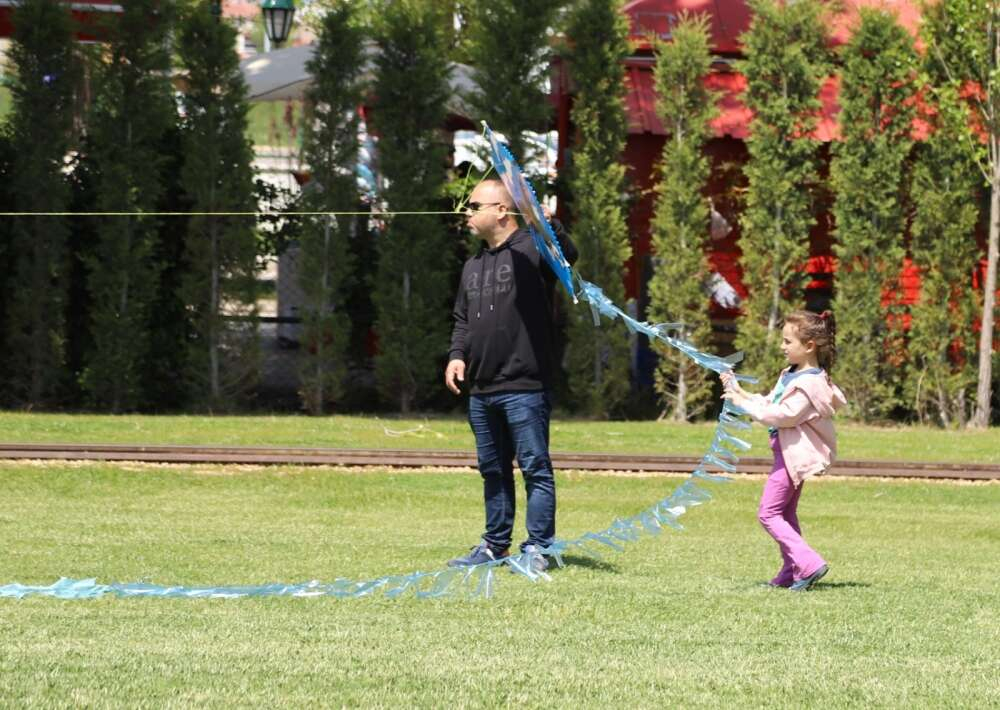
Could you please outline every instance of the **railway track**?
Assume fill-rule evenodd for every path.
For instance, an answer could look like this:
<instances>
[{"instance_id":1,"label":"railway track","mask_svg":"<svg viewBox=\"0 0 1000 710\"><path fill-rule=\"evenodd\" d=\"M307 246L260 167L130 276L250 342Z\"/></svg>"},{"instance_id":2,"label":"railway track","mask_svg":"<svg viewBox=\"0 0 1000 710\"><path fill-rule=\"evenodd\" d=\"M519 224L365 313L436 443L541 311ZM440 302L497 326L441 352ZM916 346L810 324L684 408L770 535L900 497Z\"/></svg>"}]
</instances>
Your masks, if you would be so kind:
<instances>
[{"instance_id":1,"label":"railway track","mask_svg":"<svg viewBox=\"0 0 1000 710\"><path fill-rule=\"evenodd\" d=\"M463 451L395 449L376 450L290 447L154 446L79 444L9 444L0 444L0 459L31 459L235 464L376 466L406 468L437 467L476 467L475 453ZM970 480L1000 480L1000 464L960 464L929 462L887 462L846 460L837 462L830 472L831 476L885 477ZM631 471L689 473L700 461L700 457L684 456L552 452L553 465L558 469ZM745 457L740 460L739 473L769 473L771 466L771 458Z\"/></svg>"}]
</instances>

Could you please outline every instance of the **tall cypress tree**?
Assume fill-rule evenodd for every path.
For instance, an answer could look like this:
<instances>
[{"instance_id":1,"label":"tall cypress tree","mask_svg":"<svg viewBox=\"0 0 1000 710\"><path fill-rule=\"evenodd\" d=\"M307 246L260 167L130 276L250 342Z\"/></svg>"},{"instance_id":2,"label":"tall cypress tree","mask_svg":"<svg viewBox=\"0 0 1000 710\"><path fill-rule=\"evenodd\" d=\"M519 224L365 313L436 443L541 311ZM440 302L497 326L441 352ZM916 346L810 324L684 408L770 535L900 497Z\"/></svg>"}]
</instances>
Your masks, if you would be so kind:
<instances>
[{"instance_id":1,"label":"tall cypress tree","mask_svg":"<svg viewBox=\"0 0 1000 710\"><path fill-rule=\"evenodd\" d=\"M681 322L685 324L682 336L699 347L706 346L710 337L709 302L703 287L710 271L706 251L709 239L709 208L703 192L709 176L709 164L703 150L711 131L709 122L716 112L715 95L703 84L711 66L709 25L705 17L684 16L672 30L671 42L658 44L655 74L658 113L668 132L662 155L654 218L651 227L655 269L649 284L650 301L647 319L658 322ZM672 419L685 422L705 405L713 389L707 372L673 349L657 343L655 347L660 358L656 372L656 389Z\"/></svg>"},{"instance_id":2,"label":"tall cypress tree","mask_svg":"<svg viewBox=\"0 0 1000 710\"><path fill-rule=\"evenodd\" d=\"M381 170L388 184L383 197L393 211L432 211L438 209L445 173L446 147L442 139L448 83L448 40L440 12L432 0L392 0L384 3L376 20L377 51L373 123L380 138L378 143ZM379 261L374 294L379 351L375 359L377 385L384 399L396 402L403 413L439 389L450 316L449 261L441 257L452 252L442 220L433 215L406 215L393 219L379 241Z\"/></svg>"},{"instance_id":3,"label":"tall cypress tree","mask_svg":"<svg viewBox=\"0 0 1000 710\"><path fill-rule=\"evenodd\" d=\"M924 31L923 36L938 84L948 84L956 91L967 92L970 87L978 88L969 101L971 117L970 124L978 135L966 137L975 145L976 163L990 193L986 273L982 283L976 402L976 410L970 425L984 428L990 424L993 373L992 360L994 341L998 260L1000 256L1000 3L984 0L941 0L925 6L923 14Z\"/></svg>"},{"instance_id":4,"label":"tall cypress tree","mask_svg":"<svg viewBox=\"0 0 1000 710\"><path fill-rule=\"evenodd\" d=\"M818 143L814 136L819 105L818 92L827 70L827 42L819 4L814 0L780 4L774 0L750 0L753 17L748 31L741 37L746 57L738 66L748 81L744 101L753 112L748 147L746 208L742 217L741 266L748 293L738 325L736 347L745 352L749 371L760 376L770 376L781 366L779 325L785 313L802 305L805 271L803 267L809 254L809 232L814 222L813 212L814 194L818 180L816 158Z\"/></svg>"},{"instance_id":5,"label":"tall cypress tree","mask_svg":"<svg viewBox=\"0 0 1000 710\"><path fill-rule=\"evenodd\" d=\"M834 251L838 259L834 305L838 329L838 378L843 384L852 413L865 421L886 416L898 399L900 363L892 358L892 328L901 329L901 309L892 307L888 321L883 306L883 293L896 292L904 254L904 168L912 147L913 96L916 86L916 55L910 35L886 11L861 9L860 23L843 49L840 95L842 140L832 149L831 182L836 195L833 212L836 223Z\"/></svg>"},{"instance_id":6,"label":"tall cypress tree","mask_svg":"<svg viewBox=\"0 0 1000 710\"><path fill-rule=\"evenodd\" d=\"M163 410L177 410L192 402L192 392L177 383L178 373L184 373L188 360L188 346L194 336L189 313L184 301L183 281L187 272L184 248L190 218L176 216L161 220L156 252L153 257L157 264L159 277L155 289L157 296L150 308L149 330L150 337L148 358L143 368L144 409ZM191 201L182 186L182 171L184 163L183 130L178 120L163 137L159 150L163 161L160 173L164 188L157 209L162 212L187 213L192 209Z\"/></svg>"},{"instance_id":7,"label":"tall cypress tree","mask_svg":"<svg viewBox=\"0 0 1000 710\"><path fill-rule=\"evenodd\" d=\"M173 4L159 0L135 0L124 5L122 13L114 15L107 24L107 45L96 71L94 101L89 123L89 146L96 166L95 205L98 211L128 213L156 211L163 189L161 148L164 135L177 120L169 77L170 57L167 39L173 17ZM82 381L90 402L115 412L137 408L142 399L142 368L148 355L150 312L160 268L155 258L159 225L156 219L131 216L106 217L98 226L95 250L86 258L92 343Z\"/></svg>"},{"instance_id":8,"label":"tall cypress tree","mask_svg":"<svg viewBox=\"0 0 1000 710\"><path fill-rule=\"evenodd\" d=\"M621 159L628 131L624 103L626 89L623 60L628 55L627 22L620 0L582 0L571 9L567 33L573 42L568 54L576 93L571 115L577 133L570 182L572 196L573 238L579 250L578 271L588 280L600 286L614 303L624 303L624 265L631 252L626 223L626 206L624 201L625 169ZM592 416L608 416L618 413L630 393L630 342L623 332L605 323L595 328L589 308L576 308L569 316L568 366L571 390L581 409Z\"/></svg>"},{"instance_id":9,"label":"tall cypress tree","mask_svg":"<svg viewBox=\"0 0 1000 710\"><path fill-rule=\"evenodd\" d=\"M536 155L525 140L524 131L543 132L547 130L551 110L546 83L548 68L549 34L566 0L497 0L470 3L467 10L468 31L467 55L472 67L477 89L468 97L476 115L485 118L492 129L504 135L512 152L523 165Z\"/></svg>"},{"instance_id":10,"label":"tall cypress tree","mask_svg":"<svg viewBox=\"0 0 1000 710\"><path fill-rule=\"evenodd\" d=\"M913 214L911 228L911 255L921 275L921 289L919 299L912 309L906 376L906 399L921 421L935 421L944 426L961 426L968 421L973 403L976 379L976 335L969 326L974 322L978 304L970 276L977 257L977 247L974 236L978 212L976 194L981 188L981 177L976 169L972 144L969 140L967 107L952 86L943 85L937 89L934 103L933 132L918 150L913 172L912 188Z\"/></svg>"},{"instance_id":11,"label":"tall cypress tree","mask_svg":"<svg viewBox=\"0 0 1000 710\"><path fill-rule=\"evenodd\" d=\"M6 189L18 211L50 213L67 211L71 194L63 172L66 156L72 144L75 88L79 78L79 59L75 52L72 23L68 6L57 0L24 0L15 7L13 40L8 56L15 70L9 84L12 97L12 107L5 130L15 150L9 164L10 181ZM6 396L15 404L41 406L52 403L59 393L64 373L66 270L68 225L65 216L13 218L9 225L9 270L6 280L5 360L4 375Z\"/></svg>"},{"instance_id":12,"label":"tall cypress tree","mask_svg":"<svg viewBox=\"0 0 1000 710\"><path fill-rule=\"evenodd\" d=\"M17 211L11 188L14 181L13 166L15 150L4 124L0 129L0 212ZM11 265L11 254L12 220L8 218L0 218L0 324L7 324L6 305L12 285L9 281L12 272ZM6 329L0 329L0 352L8 352L6 337ZM4 398L0 398L0 404L4 403Z\"/></svg>"},{"instance_id":13,"label":"tall cypress tree","mask_svg":"<svg viewBox=\"0 0 1000 710\"><path fill-rule=\"evenodd\" d=\"M242 216L217 216L221 212L254 212L252 148L247 137L247 89L235 50L235 31L212 15L207 5L199 5L186 13L179 27L178 46L181 63L186 71L187 85L182 97L184 112L182 186L191 203L192 212L185 244L186 274L183 280L184 300L191 314L193 335L189 350L189 366L185 378L194 396L208 407L228 407L249 393L257 381L259 352L256 329L256 250L255 219Z\"/></svg>"},{"instance_id":14,"label":"tall cypress tree","mask_svg":"<svg viewBox=\"0 0 1000 710\"><path fill-rule=\"evenodd\" d=\"M336 0L321 21L319 37L314 54L306 67L316 81L307 93L308 110L303 144L305 158L311 172L311 180L304 193L302 203L308 211L350 211L358 209L359 197L353 170L358 158L358 107L361 103L362 89L360 78L364 34L356 16L355 5L349 0ZM303 338L306 345L301 370L301 394L307 410L317 414L342 395L346 370L345 362L350 334L350 320L345 304L348 282L352 269L349 246L354 219L340 214L311 219L304 224L299 237L299 279L304 299Z\"/></svg>"},{"instance_id":15,"label":"tall cypress tree","mask_svg":"<svg viewBox=\"0 0 1000 710\"><path fill-rule=\"evenodd\" d=\"M66 392L66 403L77 406L88 404L83 387L83 373L92 349L92 338L91 301L88 288L88 262L96 249L98 229L104 221L96 218L73 219L69 223L69 244L66 277L67 285L65 317L66 338L64 367L69 381ZM69 176L71 192L69 211L73 213L92 211L96 209L95 185L97 181L97 168L90 149L88 135L83 135L80 141L77 154L70 164ZM92 56L89 61L95 61Z\"/></svg>"}]
</instances>

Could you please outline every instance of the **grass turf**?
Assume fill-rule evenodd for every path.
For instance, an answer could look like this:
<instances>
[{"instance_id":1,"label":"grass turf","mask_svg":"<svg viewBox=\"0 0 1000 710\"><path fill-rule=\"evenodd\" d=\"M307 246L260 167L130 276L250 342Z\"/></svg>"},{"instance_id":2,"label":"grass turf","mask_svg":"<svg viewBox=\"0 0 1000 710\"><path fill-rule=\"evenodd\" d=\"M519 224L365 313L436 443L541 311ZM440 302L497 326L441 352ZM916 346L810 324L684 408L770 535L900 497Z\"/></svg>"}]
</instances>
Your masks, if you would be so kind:
<instances>
[{"instance_id":1,"label":"grass turf","mask_svg":"<svg viewBox=\"0 0 1000 710\"><path fill-rule=\"evenodd\" d=\"M826 480L808 484L799 510L809 539L828 558L832 570L813 592L798 594L756 586L777 568L777 552L754 518L759 479L710 486L717 499L685 515L686 531L644 540L598 564L578 559L546 585L502 574L496 598L490 601L388 599L97 600L72 603L50 599L0 600L0 706L234 705L425 706L609 706L988 706L1000 696L1000 626L996 573L998 485L864 480ZM4 494L0 514L0 582L49 583L59 576L203 585L367 578L436 567L476 540L482 516L477 473L197 466L24 464L0 463ZM615 516L637 512L672 491L681 478L600 476L560 472L560 536L605 528Z\"/></svg>"},{"instance_id":2,"label":"grass turf","mask_svg":"<svg viewBox=\"0 0 1000 710\"><path fill-rule=\"evenodd\" d=\"M0 442L28 443L174 444L250 446L306 446L359 448L429 448L475 450L467 422L460 416L412 419L359 416L310 417L289 415L275 416L126 416L18 413L0 412ZM844 423L838 424L840 457L846 459L1000 463L1000 428L955 431L921 427L869 427ZM552 446L555 451L701 455L708 448L714 427L714 423L686 424L648 421L626 422L596 422L554 418L552 425ZM746 438L754 445L749 455L769 457L765 429L756 425Z\"/></svg>"}]
</instances>

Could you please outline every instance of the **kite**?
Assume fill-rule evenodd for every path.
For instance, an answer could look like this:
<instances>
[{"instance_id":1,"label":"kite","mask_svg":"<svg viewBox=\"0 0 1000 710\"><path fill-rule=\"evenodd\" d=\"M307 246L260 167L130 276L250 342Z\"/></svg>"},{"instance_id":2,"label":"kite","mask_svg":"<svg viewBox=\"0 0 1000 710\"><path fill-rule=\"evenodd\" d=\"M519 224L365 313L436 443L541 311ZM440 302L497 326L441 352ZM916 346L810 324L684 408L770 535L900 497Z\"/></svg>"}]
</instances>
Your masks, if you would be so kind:
<instances>
[{"instance_id":1,"label":"kite","mask_svg":"<svg viewBox=\"0 0 1000 710\"><path fill-rule=\"evenodd\" d=\"M533 581L551 580L551 575L532 566L532 555L544 554L563 567L571 553L601 560L603 552L623 550L625 545L661 533L664 528L683 529L678 520L689 509L713 499L701 483L730 481L728 474L736 471L740 453L750 450L750 444L736 434L751 428L742 410L728 401L724 403L710 446L688 478L669 495L637 514L613 520L607 528L567 540L559 539L534 553L522 553L467 568L449 568L362 580L338 579L328 583L316 581L288 584L200 587L166 586L142 583L98 584L95 579L63 579L45 587L13 583L0 587L0 597L50 596L65 599L89 599L110 594L119 597L152 597L225 598L274 596L356 598L377 595L394 598L409 592L422 599L456 596L490 598L494 592L500 567ZM544 214L535 193L508 149L484 123L493 165L526 222L540 253L575 302L587 301L597 326L601 317L620 319L631 333L641 333L681 352L700 366L718 373L729 371L743 358L740 352L723 358L702 351L679 336L684 324L674 323L649 324L632 318L610 300L599 287L581 278L565 260L558 238ZM737 374L739 381L756 382L755 378Z\"/></svg>"}]
</instances>

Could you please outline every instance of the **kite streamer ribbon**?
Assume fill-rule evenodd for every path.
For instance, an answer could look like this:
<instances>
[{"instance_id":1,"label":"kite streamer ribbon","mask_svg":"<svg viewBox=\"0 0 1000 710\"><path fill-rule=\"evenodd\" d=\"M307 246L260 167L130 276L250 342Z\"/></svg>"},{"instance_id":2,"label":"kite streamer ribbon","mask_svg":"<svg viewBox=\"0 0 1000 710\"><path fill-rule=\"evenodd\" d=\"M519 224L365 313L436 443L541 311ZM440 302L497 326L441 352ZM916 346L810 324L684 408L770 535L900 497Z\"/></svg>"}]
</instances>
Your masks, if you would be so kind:
<instances>
[{"instance_id":1,"label":"kite streamer ribbon","mask_svg":"<svg viewBox=\"0 0 1000 710\"><path fill-rule=\"evenodd\" d=\"M569 540L558 539L538 552L519 554L467 568L450 568L356 581L340 578L328 584L313 580L305 583L202 587L166 586L140 583L99 584L93 579L76 580L65 578L45 587L14 583L0 587L0 598L46 596L64 599L89 599L110 594L119 597L175 597L198 598L270 597L274 596L356 598L380 594L393 599L409 592L422 599L457 596L489 598L493 595L501 566L533 582L552 579L546 572L537 570L531 557L542 553L564 567L567 555L576 554L601 560L603 553L622 550L628 545L661 533L664 528L683 529L678 520L687 510L712 500L711 494L699 483L731 481L728 474L737 471L738 453L750 450L750 444L735 434L751 428L742 409L725 400L709 449L687 479L665 498L637 514L615 520L604 530L588 532ZM576 303L583 299L590 307L597 325L601 315L612 320L620 319L631 333L641 333L680 352L700 366L717 373L729 371L743 358L740 352L723 358L703 352L680 336L682 323L649 324L632 318L610 300L599 287L581 278L566 261L556 235L545 217L531 185L524 176L510 152L483 123L494 166L527 223L539 252ZM755 378L738 374L741 381L756 382Z\"/></svg>"}]
</instances>

